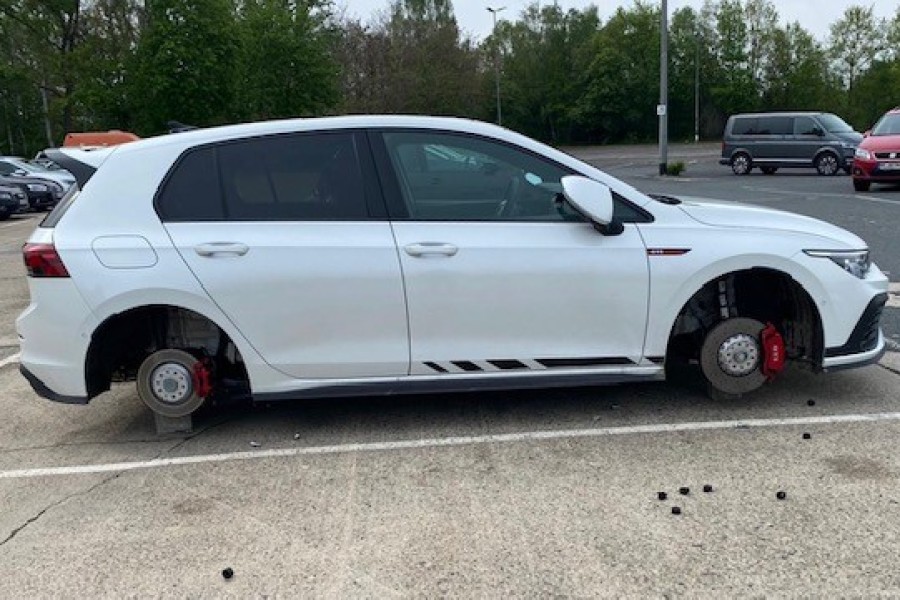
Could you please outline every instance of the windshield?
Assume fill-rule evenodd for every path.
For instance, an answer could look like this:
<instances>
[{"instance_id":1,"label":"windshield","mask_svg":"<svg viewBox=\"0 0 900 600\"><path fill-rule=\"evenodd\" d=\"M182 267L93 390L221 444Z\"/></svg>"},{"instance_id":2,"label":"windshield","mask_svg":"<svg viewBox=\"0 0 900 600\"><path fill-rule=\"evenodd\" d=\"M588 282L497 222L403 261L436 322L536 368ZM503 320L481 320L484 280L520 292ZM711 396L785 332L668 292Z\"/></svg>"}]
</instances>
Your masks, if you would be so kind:
<instances>
[{"instance_id":1,"label":"windshield","mask_svg":"<svg viewBox=\"0 0 900 600\"><path fill-rule=\"evenodd\" d=\"M900 113L885 114L876 124L871 131L871 136L879 136L896 135L900 134Z\"/></svg>"},{"instance_id":2,"label":"windshield","mask_svg":"<svg viewBox=\"0 0 900 600\"><path fill-rule=\"evenodd\" d=\"M854 131L853 128L839 117L832 114L823 114L818 116L819 121L823 124L826 130L833 133L850 133Z\"/></svg>"}]
</instances>

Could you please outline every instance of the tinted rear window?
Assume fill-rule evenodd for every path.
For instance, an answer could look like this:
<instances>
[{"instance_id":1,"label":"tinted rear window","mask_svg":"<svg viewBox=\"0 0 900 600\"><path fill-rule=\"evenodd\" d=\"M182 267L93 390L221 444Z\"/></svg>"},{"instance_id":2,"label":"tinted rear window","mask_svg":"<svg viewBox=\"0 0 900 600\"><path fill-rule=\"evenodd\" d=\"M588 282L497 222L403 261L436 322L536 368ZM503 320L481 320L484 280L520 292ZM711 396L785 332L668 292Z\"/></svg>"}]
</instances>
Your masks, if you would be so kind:
<instances>
[{"instance_id":1,"label":"tinted rear window","mask_svg":"<svg viewBox=\"0 0 900 600\"><path fill-rule=\"evenodd\" d=\"M754 117L755 118L744 117L746 118L735 118L733 123L732 130L732 135L748 135L756 133L758 119Z\"/></svg>"},{"instance_id":2,"label":"tinted rear window","mask_svg":"<svg viewBox=\"0 0 900 600\"><path fill-rule=\"evenodd\" d=\"M784 135L792 133L793 127L793 117L782 117L760 117L756 133L760 135Z\"/></svg>"},{"instance_id":3,"label":"tinted rear window","mask_svg":"<svg viewBox=\"0 0 900 600\"><path fill-rule=\"evenodd\" d=\"M215 221L224 219L224 212L218 178L215 151L212 147L194 149L179 160L165 182L157 200L157 207L161 218L166 221L182 222L187 221Z\"/></svg>"}]
</instances>

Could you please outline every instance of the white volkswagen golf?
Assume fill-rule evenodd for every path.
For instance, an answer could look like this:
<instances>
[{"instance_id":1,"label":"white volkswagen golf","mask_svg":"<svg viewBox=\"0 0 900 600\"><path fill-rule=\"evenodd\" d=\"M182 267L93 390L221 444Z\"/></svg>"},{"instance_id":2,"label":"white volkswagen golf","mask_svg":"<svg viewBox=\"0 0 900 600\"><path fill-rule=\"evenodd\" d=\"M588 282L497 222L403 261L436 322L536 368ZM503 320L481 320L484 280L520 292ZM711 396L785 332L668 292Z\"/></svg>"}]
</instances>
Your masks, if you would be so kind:
<instances>
[{"instance_id":1,"label":"white volkswagen golf","mask_svg":"<svg viewBox=\"0 0 900 600\"><path fill-rule=\"evenodd\" d=\"M160 416L183 417L215 395L246 394L263 401L287 398L593 384L660 379L681 368L699 370L715 395L740 396L775 378L788 360L822 372L877 361L886 346L878 324L889 284L859 237L829 224L793 214L736 204L647 196L595 168L533 140L489 124L448 118L361 116L255 123L173 134L97 151L59 150L47 154L78 177L81 191L66 198L35 231L24 248L32 303L17 320L22 372L40 396L63 402L86 403L118 381L136 380L139 397Z\"/></svg>"}]
</instances>

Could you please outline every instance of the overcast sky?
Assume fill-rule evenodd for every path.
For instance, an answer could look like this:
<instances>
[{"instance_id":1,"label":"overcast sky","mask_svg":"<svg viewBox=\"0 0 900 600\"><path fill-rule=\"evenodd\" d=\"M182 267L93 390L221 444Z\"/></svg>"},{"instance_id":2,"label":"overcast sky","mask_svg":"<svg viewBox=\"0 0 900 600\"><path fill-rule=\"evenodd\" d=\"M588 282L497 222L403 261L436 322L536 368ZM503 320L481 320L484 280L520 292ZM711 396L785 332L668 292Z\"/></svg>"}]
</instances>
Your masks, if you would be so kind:
<instances>
[{"instance_id":1,"label":"overcast sky","mask_svg":"<svg viewBox=\"0 0 900 600\"><path fill-rule=\"evenodd\" d=\"M797 21L819 39L826 39L829 25L840 17L846 7L853 5L872 6L877 17L893 17L898 7L898 0L777 0L776 4L783 23ZM461 28L478 39L482 39L491 32L492 18L486 7L507 7L498 18L517 19L524 7L531 3L527 0L454 0L453 5ZM377 12L385 9L391 0L337 0L337 5L344 8L349 16L355 16L367 21ZM620 6L631 6L634 2L626 0L559 0L558 4L565 9L580 8L593 4L598 6L601 17L605 20ZM703 0L669 0L668 4L670 14L682 6L702 7ZM553 2L541 2L542 6Z\"/></svg>"}]
</instances>

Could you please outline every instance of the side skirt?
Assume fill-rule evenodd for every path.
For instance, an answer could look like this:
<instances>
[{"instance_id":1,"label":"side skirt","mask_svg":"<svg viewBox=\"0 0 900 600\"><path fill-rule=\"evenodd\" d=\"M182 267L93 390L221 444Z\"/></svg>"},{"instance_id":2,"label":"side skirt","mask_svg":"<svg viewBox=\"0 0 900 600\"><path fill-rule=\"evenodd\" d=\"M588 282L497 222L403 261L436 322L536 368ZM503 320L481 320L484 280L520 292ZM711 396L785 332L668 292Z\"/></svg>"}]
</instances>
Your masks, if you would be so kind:
<instances>
[{"instance_id":1,"label":"side skirt","mask_svg":"<svg viewBox=\"0 0 900 600\"><path fill-rule=\"evenodd\" d=\"M265 402L302 399L409 394L447 393L534 389L564 387L582 387L611 385L625 383L660 381L666 379L662 368L641 368L641 372L626 373L622 372L580 372L563 374L515 375L492 376L466 375L454 377L417 378L410 377L385 380L356 381L348 380L332 383L323 382L316 386L276 392L252 393L252 399L257 402Z\"/></svg>"}]
</instances>

